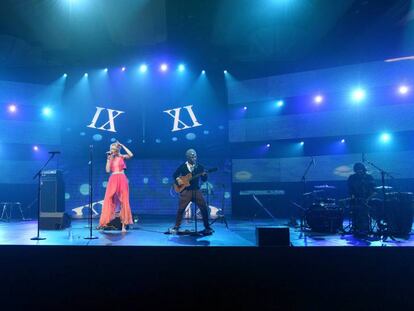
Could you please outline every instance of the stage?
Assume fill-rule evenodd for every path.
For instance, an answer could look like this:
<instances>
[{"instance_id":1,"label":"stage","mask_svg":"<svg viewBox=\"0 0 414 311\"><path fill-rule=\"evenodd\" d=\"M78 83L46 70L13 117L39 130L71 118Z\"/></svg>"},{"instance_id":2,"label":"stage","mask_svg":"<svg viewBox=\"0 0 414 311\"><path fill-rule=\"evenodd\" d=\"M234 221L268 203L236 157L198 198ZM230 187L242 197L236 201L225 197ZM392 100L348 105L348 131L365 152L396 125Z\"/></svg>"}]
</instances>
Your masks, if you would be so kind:
<instances>
[{"instance_id":1,"label":"stage","mask_svg":"<svg viewBox=\"0 0 414 311\"><path fill-rule=\"evenodd\" d=\"M215 232L212 236L198 237L183 235L170 235L164 234L174 221L174 217L158 216L142 216L137 223L126 234L119 231L104 231L95 229L98 224L94 218L93 234L99 238L90 241L83 238L89 235L88 221L84 219L72 220L71 227L61 230L43 230L40 235L47 239L42 241L33 241L29 239L36 235L36 221L22 221L0 222L0 245L38 245L61 246L149 246L168 247L175 246L228 247L256 247L256 226L283 226L287 223L287 219L279 219L275 221L263 219L248 220L234 219L228 220L228 230L224 223L216 222L213 226ZM389 238L384 241L378 238L357 238L350 234L343 234L339 233L333 234L312 232L308 230L301 232L300 228L290 228L290 240L293 247L322 247L339 246L343 247L362 246L396 246L400 247L414 246L414 238L412 234L403 238L399 237L394 240ZM194 230L194 222L185 220L181 230ZM199 220L198 225L199 231L204 228Z\"/></svg>"}]
</instances>

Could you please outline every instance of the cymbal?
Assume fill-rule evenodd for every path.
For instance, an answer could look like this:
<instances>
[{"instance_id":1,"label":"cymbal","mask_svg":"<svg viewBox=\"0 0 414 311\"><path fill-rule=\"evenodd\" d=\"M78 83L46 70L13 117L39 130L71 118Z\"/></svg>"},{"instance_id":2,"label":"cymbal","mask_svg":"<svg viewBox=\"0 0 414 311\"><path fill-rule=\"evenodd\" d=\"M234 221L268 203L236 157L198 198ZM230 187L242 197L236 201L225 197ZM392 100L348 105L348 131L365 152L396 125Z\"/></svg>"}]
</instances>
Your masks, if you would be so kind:
<instances>
[{"instance_id":1,"label":"cymbal","mask_svg":"<svg viewBox=\"0 0 414 311\"><path fill-rule=\"evenodd\" d=\"M389 186L383 186L385 187L381 186L378 186L374 188L377 189L384 189L382 188L387 189L393 189L393 187Z\"/></svg>"},{"instance_id":2,"label":"cymbal","mask_svg":"<svg viewBox=\"0 0 414 311\"><path fill-rule=\"evenodd\" d=\"M324 185L318 185L314 186L314 188L319 189L336 189L336 188L335 186L331 186L326 184Z\"/></svg>"}]
</instances>

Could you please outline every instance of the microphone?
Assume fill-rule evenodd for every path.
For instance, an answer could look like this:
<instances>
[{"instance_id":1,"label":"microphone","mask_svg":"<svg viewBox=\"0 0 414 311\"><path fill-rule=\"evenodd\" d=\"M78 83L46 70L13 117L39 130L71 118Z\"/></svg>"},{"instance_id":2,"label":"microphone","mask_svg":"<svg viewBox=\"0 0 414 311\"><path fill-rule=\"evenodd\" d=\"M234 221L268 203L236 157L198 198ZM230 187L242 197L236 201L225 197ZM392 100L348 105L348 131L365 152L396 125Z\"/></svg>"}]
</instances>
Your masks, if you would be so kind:
<instances>
[{"instance_id":1,"label":"microphone","mask_svg":"<svg viewBox=\"0 0 414 311\"><path fill-rule=\"evenodd\" d=\"M58 151L50 151L47 153L52 154L59 154L62 152Z\"/></svg>"},{"instance_id":2,"label":"microphone","mask_svg":"<svg viewBox=\"0 0 414 311\"><path fill-rule=\"evenodd\" d=\"M111 153L112 152L108 151L107 150L106 155L110 155Z\"/></svg>"}]
</instances>

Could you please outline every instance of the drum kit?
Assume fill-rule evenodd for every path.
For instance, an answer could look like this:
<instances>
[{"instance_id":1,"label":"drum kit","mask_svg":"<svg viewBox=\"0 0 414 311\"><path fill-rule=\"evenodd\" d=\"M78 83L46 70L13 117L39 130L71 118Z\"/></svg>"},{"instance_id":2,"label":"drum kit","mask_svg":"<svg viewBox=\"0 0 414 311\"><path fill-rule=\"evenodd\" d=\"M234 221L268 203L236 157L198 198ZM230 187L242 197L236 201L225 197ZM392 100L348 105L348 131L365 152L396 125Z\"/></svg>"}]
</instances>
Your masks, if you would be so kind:
<instances>
[{"instance_id":1,"label":"drum kit","mask_svg":"<svg viewBox=\"0 0 414 311\"><path fill-rule=\"evenodd\" d=\"M333 233L341 232L346 233L355 233L356 221L355 216L359 212L354 210L360 206L364 206L367 210L369 226L368 234L391 237L408 235L411 231L413 220L414 195L410 192L395 192L393 188L389 186L382 186L376 187L376 194L363 202L357 202L353 198L335 199L335 194L336 186L326 185L314 185L314 190L303 194L306 208L304 216L306 225L314 232ZM349 220L346 225L343 224L345 216Z\"/></svg>"}]
</instances>

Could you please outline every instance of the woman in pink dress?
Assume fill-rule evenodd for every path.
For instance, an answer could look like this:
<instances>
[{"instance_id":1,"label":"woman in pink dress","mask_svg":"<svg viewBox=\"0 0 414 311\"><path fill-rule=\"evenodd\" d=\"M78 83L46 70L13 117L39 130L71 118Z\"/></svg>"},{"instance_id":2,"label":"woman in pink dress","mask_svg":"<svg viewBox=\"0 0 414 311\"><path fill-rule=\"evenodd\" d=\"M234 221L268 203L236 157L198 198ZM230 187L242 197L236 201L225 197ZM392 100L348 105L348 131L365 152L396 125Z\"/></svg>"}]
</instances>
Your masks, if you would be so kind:
<instances>
[{"instance_id":1,"label":"woman in pink dress","mask_svg":"<svg viewBox=\"0 0 414 311\"><path fill-rule=\"evenodd\" d=\"M106 172L111 174L108 181L98 228L104 228L109 222L115 218L116 208L118 204L120 207L120 211L119 215L122 223L122 232L126 232L126 225L133 224L133 220L129 200L129 191L128 180L124 172L126 168L125 160L134 156L131 151L121 143L117 142L110 145L110 150L108 154L106 165ZM125 150L126 154L120 154L121 147Z\"/></svg>"}]
</instances>

